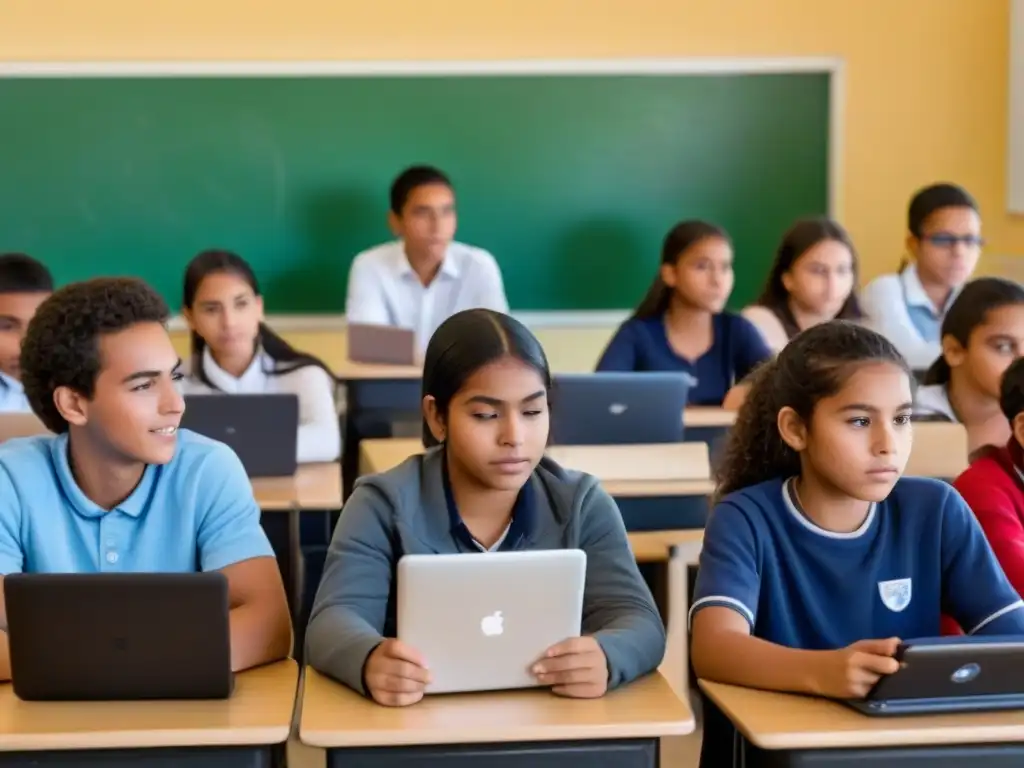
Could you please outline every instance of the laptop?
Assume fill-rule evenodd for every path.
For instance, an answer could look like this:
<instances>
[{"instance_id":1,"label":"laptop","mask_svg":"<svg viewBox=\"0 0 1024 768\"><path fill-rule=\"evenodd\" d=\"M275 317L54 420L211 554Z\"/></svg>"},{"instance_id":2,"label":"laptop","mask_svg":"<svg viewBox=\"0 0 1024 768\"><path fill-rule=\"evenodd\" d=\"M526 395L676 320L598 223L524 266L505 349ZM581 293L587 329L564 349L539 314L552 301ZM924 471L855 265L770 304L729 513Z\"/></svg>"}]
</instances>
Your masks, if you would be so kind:
<instances>
[{"instance_id":1,"label":"laptop","mask_svg":"<svg viewBox=\"0 0 1024 768\"><path fill-rule=\"evenodd\" d=\"M250 478L293 476L297 469L297 449L299 421L299 404L297 394L197 394L184 397L186 405L180 426L224 443L234 450Z\"/></svg>"},{"instance_id":2,"label":"laptop","mask_svg":"<svg viewBox=\"0 0 1024 768\"><path fill-rule=\"evenodd\" d=\"M886 716L1024 709L1024 641L1018 638L994 639L987 638L980 642L958 637L956 642L938 641L902 644L895 657L901 662L900 670L879 680L864 700L846 701L850 706L867 715Z\"/></svg>"},{"instance_id":3,"label":"laptop","mask_svg":"<svg viewBox=\"0 0 1024 768\"><path fill-rule=\"evenodd\" d=\"M55 701L169 699L222 699L230 696L233 685L230 656L228 583L224 574L213 572L178 574L10 574L3 579L14 693L23 700Z\"/></svg>"},{"instance_id":4,"label":"laptop","mask_svg":"<svg viewBox=\"0 0 1024 768\"><path fill-rule=\"evenodd\" d=\"M347 323L348 343L348 356L353 362L378 364L411 365L417 364L417 352L415 332L410 329L378 324Z\"/></svg>"},{"instance_id":5,"label":"laptop","mask_svg":"<svg viewBox=\"0 0 1024 768\"><path fill-rule=\"evenodd\" d=\"M551 435L553 444L569 445L630 444L642 443L653 444L677 442L683 439L683 412L687 402L691 379L688 374L679 372L601 372L589 374L564 374L555 376L553 394L556 403L551 412Z\"/></svg>"},{"instance_id":6,"label":"laptop","mask_svg":"<svg viewBox=\"0 0 1024 768\"><path fill-rule=\"evenodd\" d=\"M541 684L529 670L551 645L580 635L587 555L580 549L555 550L429 555L406 555L399 560L397 575L397 638L421 652L430 666L433 681L425 688L428 694L537 687Z\"/></svg>"}]
</instances>

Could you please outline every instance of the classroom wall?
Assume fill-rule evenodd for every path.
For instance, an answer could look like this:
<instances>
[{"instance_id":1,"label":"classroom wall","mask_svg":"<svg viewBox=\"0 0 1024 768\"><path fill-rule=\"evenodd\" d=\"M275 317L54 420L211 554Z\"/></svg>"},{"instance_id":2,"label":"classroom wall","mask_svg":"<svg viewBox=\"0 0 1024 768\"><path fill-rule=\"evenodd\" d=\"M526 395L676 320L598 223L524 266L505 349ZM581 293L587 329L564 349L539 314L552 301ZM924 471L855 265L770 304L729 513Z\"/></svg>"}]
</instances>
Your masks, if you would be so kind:
<instances>
[{"instance_id":1,"label":"classroom wall","mask_svg":"<svg viewBox=\"0 0 1024 768\"><path fill-rule=\"evenodd\" d=\"M434 59L824 55L843 57L847 63L847 93L842 160L844 168L838 211L860 245L866 278L895 266L900 254L907 197L919 185L938 179L955 179L973 190L984 208L991 254L1024 254L1024 223L1005 214L1009 1L1005 0L547 0L449 0L358 3L347 0L292 0L287 3L254 3L249 0L178 0L153 4L127 0L0 0L0 60L219 60Z\"/></svg>"}]
</instances>

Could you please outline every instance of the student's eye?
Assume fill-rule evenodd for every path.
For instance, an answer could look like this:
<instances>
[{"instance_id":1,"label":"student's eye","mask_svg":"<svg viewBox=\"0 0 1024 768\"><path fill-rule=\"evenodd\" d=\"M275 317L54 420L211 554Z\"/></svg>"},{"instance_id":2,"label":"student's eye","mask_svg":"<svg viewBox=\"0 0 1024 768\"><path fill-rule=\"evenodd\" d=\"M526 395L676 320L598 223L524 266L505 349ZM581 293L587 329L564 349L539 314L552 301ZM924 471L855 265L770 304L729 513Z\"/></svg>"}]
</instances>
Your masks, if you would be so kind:
<instances>
[{"instance_id":1,"label":"student's eye","mask_svg":"<svg viewBox=\"0 0 1024 768\"><path fill-rule=\"evenodd\" d=\"M15 321L8 319L0 319L0 332L7 332L15 330L17 325Z\"/></svg>"},{"instance_id":2,"label":"student's eye","mask_svg":"<svg viewBox=\"0 0 1024 768\"><path fill-rule=\"evenodd\" d=\"M172 381L176 383L184 380L185 376L182 372L179 371L172 373L171 377Z\"/></svg>"},{"instance_id":3,"label":"student's eye","mask_svg":"<svg viewBox=\"0 0 1024 768\"><path fill-rule=\"evenodd\" d=\"M147 390L152 387L152 382L148 381L133 387L131 391L135 392L139 392Z\"/></svg>"},{"instance_id":4,"label":"student's eye","mask_svg":"<svg viewBox=\"0 0 1024 768\"><path fill-rule=\"evenodd\" d=\"M910 414L901 414L894 417L893 423L897 426L907 426L911 424L912 419Z\"/></svg>"},{"instance_id":5,"label":"student's eye","mask_svg":"<svg viewBox=\"0 0 1024 768\"><path fill-rule=\"evenodd\" d=\"M867 417L855 417L848 420L848 423L856 427L866 427L870 425L870 419Z\"/></svg>"},{"instance_id":6,"label":"student's eye","mask_svg":"<svg viewBox=\"0 0 1024 768\"><path fill-rule=\"evenodd\" d=\"M1017 354L1017 346L1014 342L1007 341L999 342L995 345L996 351L1001 354L1013 354L1016 358Z\"/></svg>"},{"instance_id":7,"label":"student's eye","mask_svg":"<svg viewBox=\"0 0 1024 768\"><path fill-rule=\"evenodd\" d=\"M235 307L239 309L243 309L249 305L249 300L245 299L235 301Z\"/></svg>"},{"instance_id":8,"label":"student's eye","mask_svg":"<svg viewBox=\"0 0 1024 768\"><path fill-rule=\"evenodd\" d=\"M490 413L477 412L472 414L472 417L477 420L482 421L492 420L497 418L497 414L492 412Z\"/></svg>"},{"instance_id":9,"label":"student's eye","mask_svg":"<svg viewBox=\"0 0 1024 768\"><path fill-rule=\"evenodd\" d=\"M540 415L544 412L540 410L530 410L522 412L524 416L532 418Z\"/></svg>"}]
</instances>

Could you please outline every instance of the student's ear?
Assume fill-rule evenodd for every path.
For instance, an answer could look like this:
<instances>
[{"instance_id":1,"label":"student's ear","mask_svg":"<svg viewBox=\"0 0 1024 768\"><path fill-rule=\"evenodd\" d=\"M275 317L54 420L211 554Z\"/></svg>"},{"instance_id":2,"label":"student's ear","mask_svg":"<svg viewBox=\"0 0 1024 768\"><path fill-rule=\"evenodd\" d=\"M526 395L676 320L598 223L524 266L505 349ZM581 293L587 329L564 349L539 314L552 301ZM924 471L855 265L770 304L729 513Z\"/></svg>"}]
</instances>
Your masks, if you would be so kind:
<instances>
[{"instance_id":1,"label":"student's ear","mask_svg":"<svg viewBox=\"0 0 1024 768\"><path fill-rule=\"evenodd\" d=\"M905 245L908 255L916 256L920 247L920 239L909 231L905 240ZM909 264L909 258L904 260Z\"/></svg>"},{"instance_id":2,"label":"student's ear","mask_svg":"<svg viewBox=\"0 0 1024 768\"><path fill-rule=\"evenodd\" d=\"M781 409L777 417L777 427L784 443L796 452L805 451L807 444L807 426L793 408L787 406Z\"/></svg>"},{"instance_id":3,"label":"student's ear","mask_svg":"<svg viewBox=\"0 0 1024 768\"><path fill-rule=\"evenodd\" d=\"M1011 425L1013 436L1019 445L1024 446L1024 410L1015 416L1011 423Z\"/></svg>"},{"instance_id":4,"label":"student's ear","mask_svg":"<svg viewBox=\"0 0 1024 768\"><path fill-rule=\"evenodd\" d=\"M956 368L963 364L966 357L966 350L954 336L948 334L942 337L942 354L950 368Z\"/></svg>"},{"instance_id":5,"label":"student's ear","mask_svg":"<svg viewBox=\"0 0 1024 768\"><path fill-rule=\"evenodd\" d=\"M66 386L62 386L55 389L53 396L54 403L61 416L70 424L77 426L84 426L88 420L88 399L78 391Z\"/></svg>"},{"instance_id":6,"label":"student's ear","mask_svg":"<svg viewBox=\"0 0 1024 768\"><path fill-rule=\"evenodd\" d=\"M402 225L402 220L400 216L392 211L389 210L388 215L388 226L392 233L398 238L402 238L404 235L404 229Z\"/></svg>"},{"instance_id":7,"label":"student's ear","mask_svg":"<svg viewBox=\"0 0 1024 768\"><path fill-rule=\"evenodd\" d=\"M190 329L194 331L195 327L193 317L193 313L191 309L182 306L182 315L185 319Z\"/></svg>"},{"instance_id":8,"label":"student's ear","mask_svg":"<svg viewBox=\"0 0 1024 768\"><path fill-rule=\"evenodd\" d=\"M447 436L447 432L444 419L437 406L435 398L430 395L423 397L422 406L423 416L435 440L439 443L443 443Z\"/></svg>"},{"instance_id":9,"label":"student's ear","mask_svg":"<svg viewBox=\"0 0 1024 768\"><path fill-rule=\"evenodd\" d=\"M793 279L791 272L788 270L781 275L781 282L787 294L792 293Z\"/></svg>"},{"instance_id":10,"label":"student's ear","mask_svg":"<svg viewBox=\"0 0 1024 768\"><path fill-rule=\"evenodd\" d=\"M676 266L672 264L662 264L659 272L662 282L667 286L674 289L677 284Z\"/></svg>"},{"instance_id":11,"label":"student's ear","mask_svg":"<svg viewBox=\"0 0 1024 768\"><path fill-rule=\"evenodd\" d=\"M260 322L264 322L264 303L262 295L256 295L254 299L254 303L258 313Z\"/></svg>"}]
</instances>

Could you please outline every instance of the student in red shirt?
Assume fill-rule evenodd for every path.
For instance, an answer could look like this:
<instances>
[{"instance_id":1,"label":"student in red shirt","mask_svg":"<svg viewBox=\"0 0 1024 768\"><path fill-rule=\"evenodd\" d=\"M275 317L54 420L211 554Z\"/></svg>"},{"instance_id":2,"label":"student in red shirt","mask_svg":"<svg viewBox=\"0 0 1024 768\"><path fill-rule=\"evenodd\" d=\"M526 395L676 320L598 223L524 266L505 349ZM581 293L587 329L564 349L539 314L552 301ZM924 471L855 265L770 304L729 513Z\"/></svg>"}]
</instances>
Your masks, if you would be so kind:
<instances>
[{"instance_id":1,"label":"student in red shirt","mask_svg":"<svg viewBox=\"0 0 1024 768\"><path fill-rule=\"evenodd\" d=\"M1024 358L1019 358L1005 371L1000 388L1000 407L1010 423L1012 435L1006 446L987 446L964 473L957 478L954 485L972 509L1010 582L1019 593L1024 594L1024 447Z\"/></svg>"}]
</instances>

